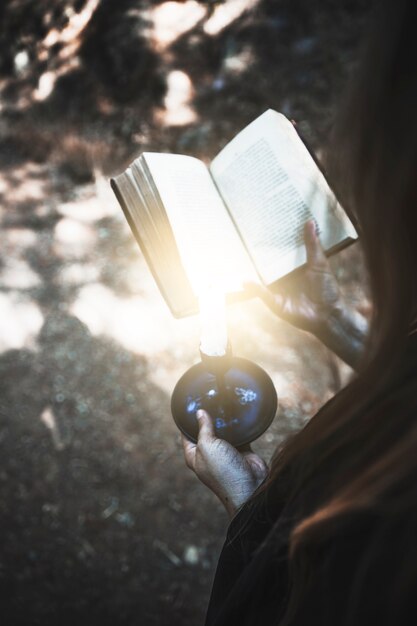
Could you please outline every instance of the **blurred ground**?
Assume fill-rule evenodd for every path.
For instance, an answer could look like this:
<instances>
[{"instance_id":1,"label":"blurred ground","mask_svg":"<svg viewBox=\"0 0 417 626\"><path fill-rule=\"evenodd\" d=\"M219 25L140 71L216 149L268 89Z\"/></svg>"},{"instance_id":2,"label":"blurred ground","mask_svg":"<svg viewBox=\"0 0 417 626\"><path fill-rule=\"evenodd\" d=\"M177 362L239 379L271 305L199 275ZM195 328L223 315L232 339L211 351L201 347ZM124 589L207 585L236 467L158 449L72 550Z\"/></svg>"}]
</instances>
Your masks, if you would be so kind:
<instances>
[{"instance_id":1,"label":"blurred ground","mask_svg":"<svg viewBox=\"0 0 417 626\"><path fill-rule=\"evenodd\" d=\"M224 2L142 2L130 0L10 0L0 5L0 312L0 583L4 626L88 623L161 626L201 624L228 519L215 499L184 466L178 435L169 413L169 397L176 380L197 358L199 332L197 319L172 320L106 182L142 150L188 152L209 161L236 132L270 106L295 119L315 150L320 150L328 134L337 97L355 63L367 1L228 0ZM346 380L351 372L311 338L274 319L258 302L231 306L228 323L234 352L262 364L275 380L280 404L275 423L253 447L268 458L285 437L297 430ZM361 285L364 281L360 252L356 245L331 261L349 300L364 310L369 306Z\"/></svg>"}]
</instances>

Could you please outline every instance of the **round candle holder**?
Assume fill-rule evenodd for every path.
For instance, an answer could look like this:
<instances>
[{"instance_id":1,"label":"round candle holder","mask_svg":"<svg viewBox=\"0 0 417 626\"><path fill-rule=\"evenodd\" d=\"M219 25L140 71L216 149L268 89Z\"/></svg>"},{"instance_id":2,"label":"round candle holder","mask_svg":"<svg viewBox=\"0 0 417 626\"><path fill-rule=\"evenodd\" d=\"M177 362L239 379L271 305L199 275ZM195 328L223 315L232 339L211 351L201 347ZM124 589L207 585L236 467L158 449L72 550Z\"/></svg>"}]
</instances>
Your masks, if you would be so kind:
<instances>
[{"instance_id":1,"label":"round candle holder","mask_svg":"<svg viewBox=\"0 0 417 626\"><path fill-rule=\"evenodd\" d=\"M225 440L237 447L247 444L258 438L270 425L275 416L278 402L276 390L270 377L261 367L248 359L232 356L230 348L224 356L209 356L201 352L201 362L188 369L178 381L171 396L171 410L176 425L189 440L197 442L198 428L196 413L200 408L206 410L213 419L216 436Z\"/></svg>"}]
</instances>

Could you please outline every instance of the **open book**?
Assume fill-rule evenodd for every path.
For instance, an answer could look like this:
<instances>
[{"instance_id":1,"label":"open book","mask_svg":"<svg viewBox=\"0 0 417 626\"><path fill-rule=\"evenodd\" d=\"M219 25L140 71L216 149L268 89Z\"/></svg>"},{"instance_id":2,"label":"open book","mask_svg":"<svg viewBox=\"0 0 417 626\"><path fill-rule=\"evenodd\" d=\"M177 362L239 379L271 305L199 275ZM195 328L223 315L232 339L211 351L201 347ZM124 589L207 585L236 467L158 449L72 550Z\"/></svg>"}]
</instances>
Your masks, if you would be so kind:
<instances>
[{"instance_id":1,"label":"open book","mask_svg":"<svg viewBox=\"0 0 417 626\"><path fill-rule=\"evenodd\" d=\"M226 145L208 167L200 160L190 156L145 152L120 175L111 180L112 187L163 295L174 316L181 317L198 311L198 296L212 285L233 297L241 294L243 281L256 281L270 286L306 262L303 240L303 224L310 219L315 219L323 246L329 255L357 238L355 230L330 189L321 171L291 123L283 115L268 109Z\"/></svg>"}]
</instances>

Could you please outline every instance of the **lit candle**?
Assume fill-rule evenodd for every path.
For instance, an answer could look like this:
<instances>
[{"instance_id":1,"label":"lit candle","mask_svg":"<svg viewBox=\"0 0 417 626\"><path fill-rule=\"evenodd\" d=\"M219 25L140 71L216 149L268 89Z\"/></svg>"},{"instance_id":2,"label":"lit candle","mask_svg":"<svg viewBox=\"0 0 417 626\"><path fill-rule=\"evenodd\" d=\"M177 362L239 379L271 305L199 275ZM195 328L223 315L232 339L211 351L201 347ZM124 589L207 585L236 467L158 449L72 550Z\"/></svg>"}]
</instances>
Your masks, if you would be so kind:
<instances>
[{"instance_id":1,"label":"lit candle","mask_svg":"<svg viewBox=\"0 0 417 626\"><path fill-rule=\"evenodd\" d=\"M211 285L199 298L200 311L201 339L200 348L201 352L209 356L223 356L226 354L228 341L226 319L225 293Z\"/></svg>"},{"instance_id":2,"label":"lit candle","mask_svg":"<svg viewBox=\"0 0 417 626\"><path fill-rule=\"evenodd\" d=\"M271 423L275 415L277 406L277 395L272 381L265 371L249 360L232 355L227 336L225 295L217 287L208 289L200 298L201 341L200 348L201 361L188 369L177 382L171 397L171 409L174 420L181 431L190 441L196 442L198 438L198 421L195 415L200 408L208 412L212 419L216 436L225 440L237 447L251 442L262 434Z\"/></svg>"}]
</instances>

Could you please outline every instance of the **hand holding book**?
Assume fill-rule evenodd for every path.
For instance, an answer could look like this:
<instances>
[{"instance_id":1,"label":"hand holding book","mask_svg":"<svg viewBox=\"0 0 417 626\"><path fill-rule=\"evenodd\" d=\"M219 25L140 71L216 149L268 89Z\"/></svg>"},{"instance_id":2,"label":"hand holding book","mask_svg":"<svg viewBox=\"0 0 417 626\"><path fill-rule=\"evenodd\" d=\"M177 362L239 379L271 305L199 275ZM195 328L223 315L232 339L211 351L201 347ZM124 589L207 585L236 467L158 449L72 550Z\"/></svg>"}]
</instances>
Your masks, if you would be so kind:
<instances>
[{"instance_id":1,"label":"hand holding book","mask_svg":"<svg viewBox=\"0 0 417 626\"><path fill-rule=\"evenodd\" d=\"M304 227L304 237L307 261L304 271L292 279L290 285L281 284L279 291L275 293L256 283L247 283L245 286L249 296L259 296L271 310L284 320L301 329L312 333L348 364L355 368L361 358L367 333L367 321L362 315L347 306L320 242L314 221L308 221Z\"/></svg>"},{"instance_id":2,"label":"hand holding book","mask_svg":"<svg viewBox=\"0 0 417 626\"><path fill-rule=\"evenodd\" d=\"M112 186L135 236L146 258L164 297L173 314L178 317L198 312L197 299L209 284L216 284L232 299L243 296L243 282L250 280L270 287L307 262L303 240L303 224L313 218L319 229L323 246L328 256L356 239L356 232L328 185L322 173L291 123L282 114L268 110L251 123L223 148L208 167L201 161L190 156L159 153L144 153L124 172L112 180Z\"/></svg>"}]
</instances>

